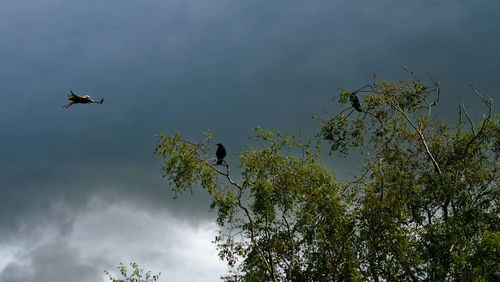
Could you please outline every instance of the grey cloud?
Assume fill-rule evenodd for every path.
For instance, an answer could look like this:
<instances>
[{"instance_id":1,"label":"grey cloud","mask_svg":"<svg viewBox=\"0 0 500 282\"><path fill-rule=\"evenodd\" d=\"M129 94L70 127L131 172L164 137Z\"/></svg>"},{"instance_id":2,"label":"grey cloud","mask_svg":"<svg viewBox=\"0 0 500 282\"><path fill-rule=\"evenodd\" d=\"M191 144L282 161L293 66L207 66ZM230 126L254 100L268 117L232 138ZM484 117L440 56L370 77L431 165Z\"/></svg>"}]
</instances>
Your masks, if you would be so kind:
<instances>
[{"instance_id":1,"label":"grey cloud","mask_svg":"<svg viewBox=\"0 0 500 282\"><path fill-rule=\"evenodd\" d=\"M33 281L60 282L65 282L69 280L74 281L80 281L84 282L89 281L99 281L102 277L101 273L102 269L99 267L93 265L89 265L79 259L79 254L77 251L67 247L60 242L56 242L44 246L34 251L32 257L32 267L34 271Z\"/></svg>"},{"instance_id":2,"label":"grey cloud","mask_svg":"<svg viewBox=\"0 0 500 282\"><path fill-rule=\"evenodd\" d=\"M63 282L72 281L79 282L102 281L102 266L91 265L80 260L80 253L69 247L65 243L58 241L53 241L34 250L26 256L30 257L29 261L22 263L11 262L0 273L0 281L11 282L33 282L37 281L46 282Z\"/></svg>"},{"instance_id":3,"label":"grey cloud","mask_svg":"<svg viewBox=\"0 0 500 282\"><path fill-rule=\"evenodd\" d=\"M120 262L137 262L143 267L156 273L163 272L163 279L173 281L217 281L218 277L226 272L226 266L218 260L214 245L209 243L213 238L215 225L205 220L196 223L192 220L175 217L174 213L168 211L154 210L135 201L125 200L110 200L94 197L79 211L72 210L70 206L63 202L52 207L54 213L60 213L72 218L71 227L65 230L59 229L60 220L56 218L49 219L39 222L25 223L18 232L22 245L14 254L12 261L4 266L0 265L0 281L39 281L46 282L69 281L104 281L103 269L116 273L116 265Z\"/></svg>"},{"instance_id":4,"label":"grey cloud","mask_svg":"<svg viewBox=\"0 0 500 282\"><path fill-rule=\"evenodd\" d=\"M21 265L17 263L12 262L7 265L0 273L0 281L9 282L27 282L34 281L34 278L33 273L31 269L25 265Z\"/></svg>"}]
</instances>

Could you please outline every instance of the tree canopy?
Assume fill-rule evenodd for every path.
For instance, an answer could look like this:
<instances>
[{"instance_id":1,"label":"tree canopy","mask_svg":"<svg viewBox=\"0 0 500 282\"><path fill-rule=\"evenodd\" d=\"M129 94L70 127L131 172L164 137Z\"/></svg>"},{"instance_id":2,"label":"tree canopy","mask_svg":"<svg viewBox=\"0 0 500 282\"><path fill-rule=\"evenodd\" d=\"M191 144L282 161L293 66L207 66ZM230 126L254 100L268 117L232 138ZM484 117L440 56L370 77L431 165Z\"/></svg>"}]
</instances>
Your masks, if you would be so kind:
<instances>
[{"instance_id":1,"label":"tree canopy","mask_svg":"<svg viewBox=\"0 0 500 282\"><path fill-rule=\"evenodd\" d=\"M338 102L348 108L338 115L319 119L323 127L316 138L304 139L301 134L284 134L279 131L256 128L255 145L238 154L239 164L234 169L228 164L217 166L213 149L214 137L210 131L203 131L204 139L198 143L186 139L178 132L168 135L160 134L155 153L164 160L163 173L173 187L174 195L200 187L210 195L212 209L216 210L219 234L215 239L220 257L231 266L237 266L236 274L223 277L230 281L290 281L473 280L500 280L500 165L500 120L493 115L493 102L471 85L471 91L484 106L485 114L476 122L463 104L458 105L458 120L450 124L435 116L441 93L438 79L429 77L427 84L410 72L410 78L398 82L377 80L357 90L341 89ZM320 147L326 141L331 152L347 155L355 148L362 153L361 174L350 180L340 180L322 161ZM350 107L354 95L357 102Z\"/></svg>"}]
</instances>

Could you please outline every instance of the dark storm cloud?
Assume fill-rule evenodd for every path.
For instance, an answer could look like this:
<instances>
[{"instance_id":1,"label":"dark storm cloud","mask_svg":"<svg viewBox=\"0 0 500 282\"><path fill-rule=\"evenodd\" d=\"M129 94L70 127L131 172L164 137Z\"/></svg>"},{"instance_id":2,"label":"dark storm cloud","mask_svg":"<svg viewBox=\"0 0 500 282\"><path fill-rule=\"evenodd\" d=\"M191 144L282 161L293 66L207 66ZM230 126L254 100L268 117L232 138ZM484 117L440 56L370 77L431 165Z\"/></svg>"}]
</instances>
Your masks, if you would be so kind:
<instances>
[{"instance_id":1,"label":"dark storm cloud","mask_svg":"<svg viewBox=\"0 0 500 282\"><path fill-rule=\"evenodd\" d=\"M57 282L78 281L97 281L102 280L102 268L98 268L87 264L78 259L78 253L61 242L54 242L37 249L30 254L31 260L30 265L24 265L13 262L7 265L4 270L0 273L0 281L7 282L24 282L47 281Z\"/></svg>"},{"instance_id":2,"label":"dark storm cloud","mask_svg":"<svg viewBox=\"0 0 500 282\"><path fill-rule=\"evenodd\" d=\"M200 138L199 130L210 128L228 150L228 162L236 163L234 155L249 145L250 128L258 125L292 131L301 125L307 135L315 134L320 126L310 117L324 110L335 112L339 108L331 100L339 87L354 88L365 85L376 72L382 79L398 79L402 77L401 66L407 65L418 73L428 72L441 78L443 91L441 113L446 116L453 114L457 104L465 99L472 114L484 110L464 83L471 82L485 95L497 98L495 83L500 72L499 1L493 1L369 1L173 1L61 1L57 0L27 1L5 0L0 5L0 55L2 62L0 69L0 132L0 240L15 240L27 223L37 226L49 218L62 237L72 233L75 217L89 209L88 200L97 195L109 201L133 200L152 212L158 209L169 209L192 222L206 221L207 200L200 193L171 202L170 188L160 176L161 162L152 155L156 132L171 133L174 127L191 138ZM68 90L106 100L102 105L76 105L63 110ZM15 281L18 264L12 263L4 270L2 279ZM53 202L63 202L72 207L72 212L54 212ZM73 260L74 272L91 270ZM41 248L37 254L54 247L48 244L47 249ZM336 159L330 159L334 168ZM34 259L44 257L32 254ZM50 269L42 265L38 269Z\"/></svg>"}]
</instances>

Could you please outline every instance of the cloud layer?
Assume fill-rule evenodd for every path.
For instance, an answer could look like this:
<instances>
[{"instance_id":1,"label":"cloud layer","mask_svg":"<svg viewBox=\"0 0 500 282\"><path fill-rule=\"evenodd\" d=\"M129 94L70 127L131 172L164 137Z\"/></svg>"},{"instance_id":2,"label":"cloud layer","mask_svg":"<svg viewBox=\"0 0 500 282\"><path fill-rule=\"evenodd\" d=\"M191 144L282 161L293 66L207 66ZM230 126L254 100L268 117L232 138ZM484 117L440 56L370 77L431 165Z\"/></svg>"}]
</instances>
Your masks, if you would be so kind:
<instances>
[{"instance_id":1,"label":"cloud layer","mask_svg":"<svg viewBox=\"0 0 500 282\"><path fill-rule=\"evenodd\" d=\"M215 223L208 221L196 223L177 218L167 211L156 211L143 207L132 201L109 202L101 199L93 198L80 211L75 213L70 206L61 203L53 205L50 209L53 214L71 218L69 225L63 228L59 219L52 220L47 219L41 224L35 225L29 224L21 226L17 237L22 240L15 240L17 247L5 247L0 249L3 258L0 262L0 281L16 282L45 281L104 281L104 268L115 274L115 278L119 277L115 268L118 262L137 262L144 268L155 273L162 272L162 280L177 281L217 281L220 275L225 273L226 267L223 262L218 261L215 246L208 243L215 237Z\"/></svg>"}]
</instances>

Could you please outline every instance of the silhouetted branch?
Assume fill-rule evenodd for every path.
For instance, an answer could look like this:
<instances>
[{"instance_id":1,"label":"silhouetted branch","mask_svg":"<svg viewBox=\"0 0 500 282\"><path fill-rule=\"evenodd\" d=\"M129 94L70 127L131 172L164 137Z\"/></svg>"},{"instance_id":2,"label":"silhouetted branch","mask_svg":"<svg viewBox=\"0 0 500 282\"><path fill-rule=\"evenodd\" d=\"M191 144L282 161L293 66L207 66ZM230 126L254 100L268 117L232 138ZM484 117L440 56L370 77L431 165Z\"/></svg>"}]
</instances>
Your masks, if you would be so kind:
<instances>
[{"instance_id":1,"label":"silhouetted branch","mask_svg":"<svg viewBox=\"0 0 500 282\"><path fill-rule=\"evenodd\" d=\"M482 133L487 123L491 118L492 109L493 101L491 98L485 99L479 92L472 84L468 84L473 90L476 95L481 98L482 101L487 105L488 109L488 116L483 115L483 121L479 130L475 135L473 131L473 137L467 144L464 150L463 156L464 154L464 157L467 153L470 146ZM466 113L468 119L470 120L470 119Z\"/></svg>"},{"instance_id":2,"label":"silhouetted branch","mask_svg":"<svg viewBox=\"0 0 500 282\"><path fill-rule=\"evenodd\" d=\"M437 162L432 153L431 153L424 135L421 128L416 126L413 122L408 116L405 111L401 109L399 105L395 104L391 105L405 117L405 118L415 130L418 134L422 143L424 146L427 154L430 158L436 171L438 174L442 174L441 170Z\"/></svg>"},{"instance_id":3,"label":"silhouetted branch","mask_svg":"<svg viewBox=\"0 0 500 282\"><path fill-rule=\"evenodd\" d=\"M469 122L471 129L473 135L475 135L475 132L473 123L465 107L465 105L462 101L462 104L460 104L461 108L465 114L466 117Z\"/></svg>"},{"instance_id":4,"label":"silhouetted branch","mask_svg":"<svg viewBox=\"0 0 500 282\"><path fill-rule=\"evenodd\" d=\"M440 82L437 78L433 77L428 73L426 71L426 74L428 77L432 82L435 88L430 91L436 90L436 96L435 100L431 103L431 106L435 106L438 103L440 95Z\"/></svg>"}]
</instances>

